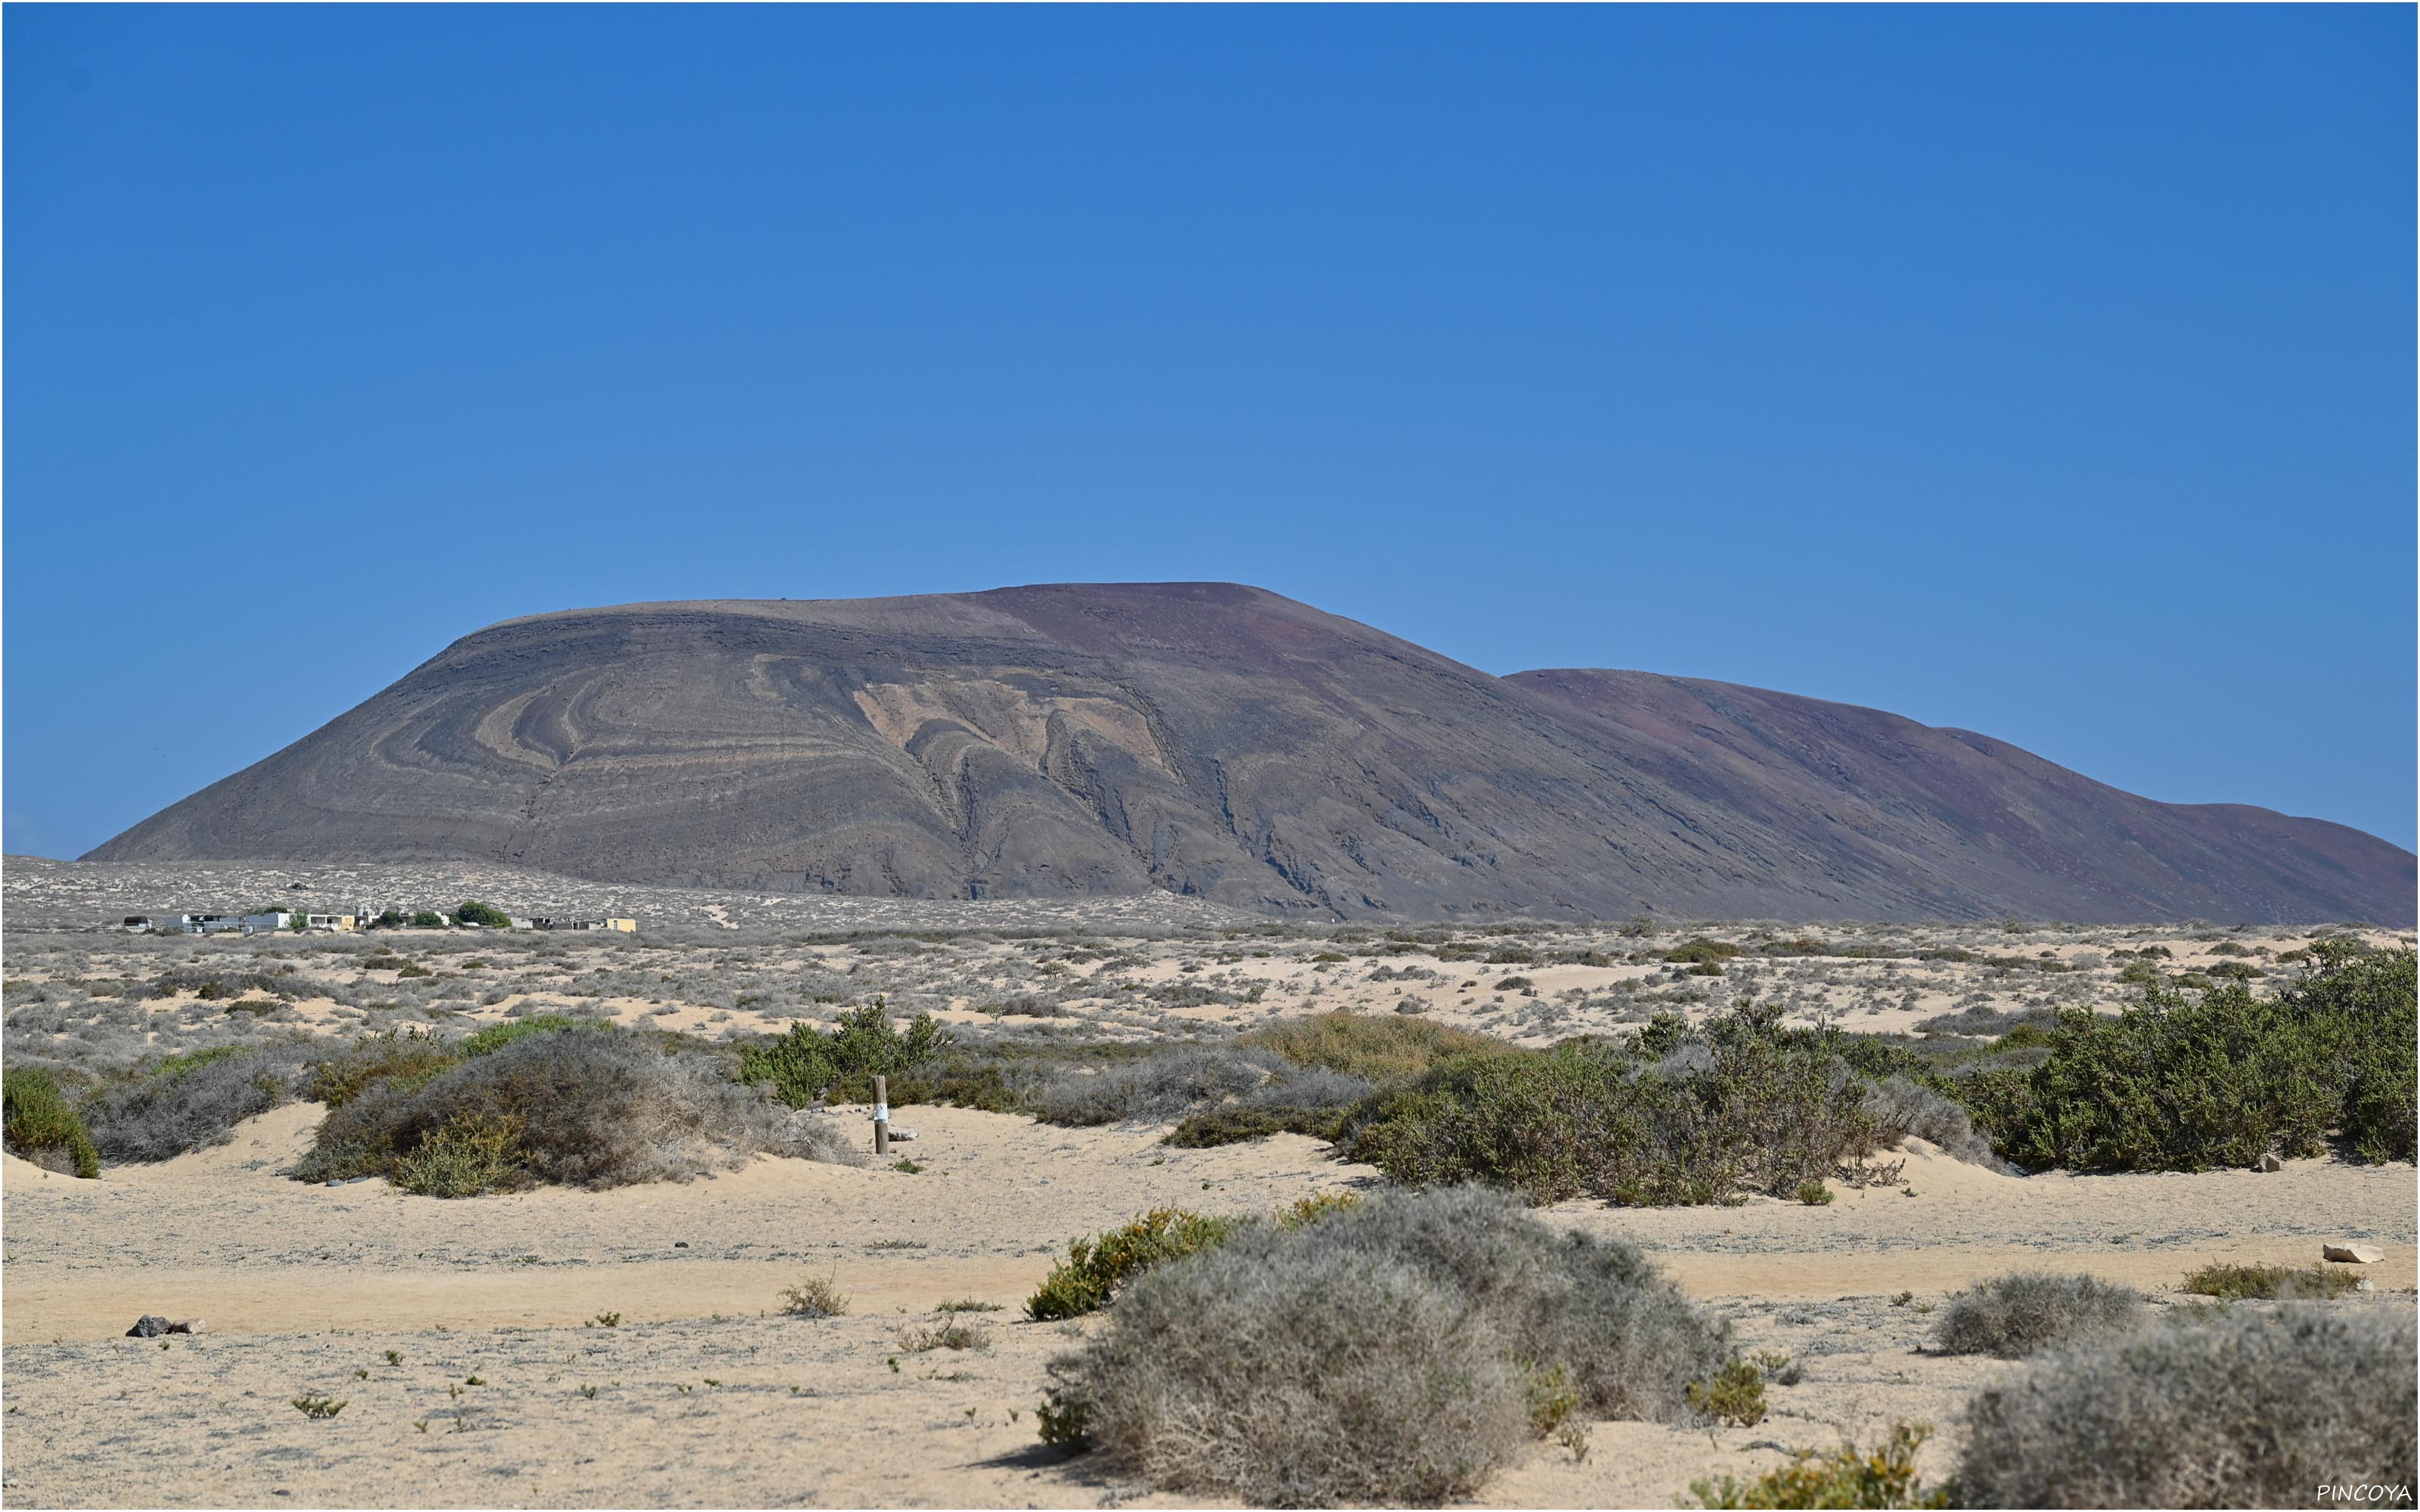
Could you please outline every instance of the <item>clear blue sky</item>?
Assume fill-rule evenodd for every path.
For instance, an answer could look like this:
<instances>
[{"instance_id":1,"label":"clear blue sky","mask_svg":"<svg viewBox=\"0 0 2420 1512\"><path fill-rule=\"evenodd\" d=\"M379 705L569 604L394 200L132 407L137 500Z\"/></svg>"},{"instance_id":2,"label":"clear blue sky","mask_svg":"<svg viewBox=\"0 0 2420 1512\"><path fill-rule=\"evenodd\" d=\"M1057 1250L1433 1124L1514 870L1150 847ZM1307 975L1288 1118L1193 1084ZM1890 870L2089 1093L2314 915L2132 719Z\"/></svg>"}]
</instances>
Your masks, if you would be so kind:
<instances>
[{"instance_id":1,"label":"clear blue sky","mask_svg":"<svg viewBox=\"0 0 2420 1512\"><path fill-rule=\"evenodd\" d=\"M1993 733L2119 786L2170 801L2242 800L2414 841L2414 19L2409 7L2246 8L202 8L9 6L5 13L6 846L70 856L335 717L462 634L506 615L638 599L890 594L1054 580L1239 579L1373 624L1491 671L1601 665L1703 675L1854 702Z\"/></svg>"}]
</instances>

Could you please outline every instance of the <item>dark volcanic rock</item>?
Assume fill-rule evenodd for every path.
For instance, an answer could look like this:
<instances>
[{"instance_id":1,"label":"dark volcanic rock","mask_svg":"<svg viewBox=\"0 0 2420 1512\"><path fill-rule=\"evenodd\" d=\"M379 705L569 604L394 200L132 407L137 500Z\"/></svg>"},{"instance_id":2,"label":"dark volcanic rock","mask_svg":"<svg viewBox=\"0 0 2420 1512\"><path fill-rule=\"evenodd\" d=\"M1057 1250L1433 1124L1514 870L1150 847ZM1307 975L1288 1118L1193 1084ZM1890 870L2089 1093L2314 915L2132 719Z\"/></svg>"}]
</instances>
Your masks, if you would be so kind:
<instances>
[{"instance_id":1,"label":"dark volcanic rock","mask_svg":"<svg viewBox=\"0 0 2420 1512\"><path fill-rule=\"evenodd\" d=\"M2030 916L2074 918L2411 919L2414 857L2358 831L2248 808L2164 806L2115 791L1987 738L1787 695L1625 672L1531 672L1501 680L1359 625L1246 586L1169 584L1037 587L891 600L648 604L518 619L472 635L306 739L160 813L93 852L89 859L481 859L609 881L934 897L1055 896L1163 888L1264 910L1421 916L1698 914L1800 918Z\"/></svg>"},{"instance_id":2,"label":"dark volcanic rock","mask_svg":"<svg viewBox=\"0 0 2420 1512\"><path fill-rule=\"evenodd\" d=\"M2169 805L2120 792L1983 734L1921 725L1890 713L1725 684L1613 671L1536 671L1506 679L1552 698L1589 722L1602 748L1621 763L1695 797L1702 813L1755 816L1763 839L1787 854L1820 859L1826 875L1855 896L1997 898L2020 917L2096 921L2200 918L2229 922L2350 920L2410 923L2414 914L2415 856L2351 827L2241 805Z\"/></svg>"}]
</instances>

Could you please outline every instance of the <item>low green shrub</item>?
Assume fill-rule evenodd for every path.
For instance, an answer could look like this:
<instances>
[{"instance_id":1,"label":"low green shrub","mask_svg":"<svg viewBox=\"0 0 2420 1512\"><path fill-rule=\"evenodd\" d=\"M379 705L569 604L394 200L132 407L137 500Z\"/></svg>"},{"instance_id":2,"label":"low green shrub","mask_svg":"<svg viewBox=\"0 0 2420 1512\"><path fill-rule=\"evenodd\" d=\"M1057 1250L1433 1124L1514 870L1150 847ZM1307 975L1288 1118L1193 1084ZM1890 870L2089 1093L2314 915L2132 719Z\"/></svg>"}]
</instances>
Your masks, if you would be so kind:
<instances>
[{"instance_id":1,"label":"low green shrub","mask_svg":"<svg viewBox=\"0 0 2420 1512\"><path fill-rule=\"evenodd\" d=\"M2241 1264L2215 1261L2189 1273L2180 1283L2181 1291L2228 1301L2250 1300L2326 1300L2359 1290L2362 1278L2352 1271L2318 1266L2303 1268L2273 1264Z\"/></svg>"},{"instance_id":2,"label":"low green shrub","mask_svg":"<svg viewBox=\"0 0 2420 1512\"><path fill-rule=\"evenodd\" d=\"M2318 941L2310 976L2266 999L2239 981L2213 986L2195 996L2172 984L2148 987L2140 1003L2111 1018L2078 1009L2062 1011L2045 1060L2028 1072L1977 1075L1966 1084L1967 1100L2005 1157L2029 1168L2189 1171L2254 1165L2267 1152L2294 1157L2319 1153L2333 1134L2363 1160L2414 1160L2414 1119L2420 1116L2420 1066L2412 1053L2419 1031L2412 950L2370 951L2345 940Z\"/></svg>"},{"instance_id":3,"label":"low green shrub","mask_svg":"<svg viewBox=\"0 0 2420 1512\"><path fill-rule=\"evenodd\" d=\"M481 1196L514 1183L519 1174L518 1151L522 1127L517 1117L470 1112L458 1116L428 1134L413 1148L395 1160L391 1172L394 1184L404 1191L435 1197L458 1198Z\"/></svg>"},{"instance_id":4,"label":"low green shrub","mask_svg":"<svg viewBox=\"0 0 2420 1512\"><path fill-rule=\"evenodd\" d=\"M1288 1229L1298 1228L1359 1206L1367 1199L1357 1194L1349 1192L1325 1192L1300 1197L1277 1213L1276 1223Z\"/></svg>"},{"instance_id":5,"label":"low green shrub","mask_svg":"<svg viewBox=\"0 0 2420 1512\"><path fill-rule=\"evenodd\" d=\"M473 900L462 903L455 912L456 920L461 924L502 929L510 927L510 918L502 910L482 902Z\"/></svg>"},{"instance_id":6,"label":"low green shrub","mask_svg":"<svg viewBox=\"0 0 2420 1512\"><path fill-rule=\"evenodd\" d=\"M888 1096L893 1108L921 1103L945 1103L994 1112L1033 1114L1040 1094L1056 1083L1086 1068L1112 1067L1151 1057L1152 1048L1140 1043L1097 1041L1046 1034L1001 1038L967 1042L952 1035L920 1063L896 1072L886 1072ZM854 1093L860 1081L870 1096L871 1072L835 1087L835 1095Z\"/></svg>"},{"instance_id":7,"label":"low green shrub","mask_svg":"<svg viewBox=\"0 0 2420 1512\"><path fill-rule=\"evenodd\" d=\"M1702 1381L1688 1384L1684 1396L1690 1407L1708 1421L1723 1426L1752 1427L1762 1421L1766 1412L1763 1373L1753 1364L1744 1360L1731 1360Z\"/></svg>"},{"instance_id":8,"label":"low green shrub","mask_svg":"<svg viewBox=\"0 0 2420 1512\"><path fill-rule=\"evenodd\" d=\"M86 1180L100 1177L100 1156L82 1116L46 1071L8 1069L0 1077L0 1128L8 1150L42 1167Z\"/></svg>"},{"instance_id":9,"label":"low green shrub","mask_svg":"<svg viewBox=\"0 0 2420 1512\"><path fill-rule=\"evenodd\" d=\"M2273 1507L2307 1505L2327 1487L2415 1485L2416 1399L2414 1316L2408 1304L2232 1309L2132 1332L2104 1344L2060 1350L2020 1376L1979 1392L1967 1409L1964 1444L1957 1473L1958 1497L1965 1505L2007 1507Z\"/></svg>"},{"instance_id":10,"label":"low green shrub","mask_svg":"<svg viewBox=\"0 0 2420 1512\"><path fill-rule=\"evenodd\" d=\"M1122 1227L1093 1238L1071 1240L1065 1259L1055 1263L1041 1286L1025 1305L1026 1315L1036 1321L1079 1317L1105 1306L1122 1286L1149 1268L1224 1242L1240 1228L1243 1219L1207 1217L1171 1207L1159 1207Z\"/></svg>"},{"instance_id":11,"label":"low green shrub","mask_svg":"<svg viewBox=\"0 0 2420 1512\"><path fill-rule=\"evenodd\" d=\"M1240 1036L1238 1042L1268 1049L1295 1068L1331 1072L1374 1084L1421 1076L1442 1061L1461 1057L1517 1051L1518 1047L1496 1037L1428 1021L1336 1011L1281 1020Z\"/></svg>"},{"instance_id":12,"label":"low green shrub","mask_svg":"<svg viewBox=\"0 0 2420 1512\"><path fill-rule=\"evenodd\" d=\"M1211 1148L1247 1141L1280 1133L1293 1133L1333 1141L1342 1130L1345 1110L1235 1104L1187 1115L1165 1139L1165 1143L1177 1148Z\"/></svg>"},{"instance_id":13,"label":"low green shrub","mask_svg":"<svg viewBox=\"0 0 2420 1512\"><path fill-rule=\"evenodd\" d=\"M390 1031L363 1037L340 1050L324 1055L312 1065L301 1094L306 1099L338 1108L375 1085L389 1084L403 1088L419 1086L458 1063L460 1056L432 1034Z\"/></svg>"},{"instance_id":14,"label":"low green shrub","mask_svg":"<svg viewBox=\"0 0 2420 1512\"><path fill-rule=\"evenodd\" d=\"M1382 1089L1347 1117L1339 1143L1345 1158L1375 1165L1396 1181L1418 1187L1480 1181L1508 1187L1533 1203L1550 1203L1590 1192L1614 1137L1604 1127L1617 1114L1620 1080L1630 1067L1619 1053L1599 1045L1566 1045L1550 1052L1467 1057L1448 1060L1407 1086Z\"/></svg>"},{"instance_id":15,"label":"low green shrub","mask_svg":"<svg viewBox=\"0 0 2420 1512\"><path fill-rule=\"evenodd\" d=\"M843 1013L829 1035L803 1022L793 1024L785 1034L741 1045L738 1076L745 1082L765 1084L792 1107L807 1106L829 1090L834 1101L870 1101L873 1076L900 1077L927 1069L949 1045L950 1037L928 1013L919 1013L903 1033L892 1026L884 997L879 997L858 1011Z\"/></svg>"},{"instance_id":16,"label":"low green shrub","mask_svg":"<svg viewBox=\"0 0 2420 1512\"><path fill-rule=\"evenodd\" d=\"M1747 1193L1785 1196L1864 1160L1891 1136L1866 1103L1865 1085L1839 1061L1842 1038L1836 1029L1786 1029L1779 1006L1744 1004L1693 1030L1664 1014L1631 1041L1574 1041L1546 1051L1459 1057L1404 1087L1380 1090L1350 1114L1340 1143L1348 1157L1376 1165L1393 1180L1417 1187L1484 1180L1543 1204L1589 1193L1623 1205L1670 1205L1727 1201Z\"/></svg>"},{"instance_id":17,"label":"low green shrub","mask_svg":"<svg viewBox=\"0 0 2420 1512\"><path fill-rule=\"evenodd\" d=\"M224 1061L253 1055L258 1047L243 1043L225 1043L165 1056L151 1069L151 1074L168 1078L181 1077Z\"/></svg>"},{"instance_id":18,"label":"low green shrub","mask_svg":"<svg viewBox=\"0 0 2420 1512\"><path fill-rule=\"evenodd\" d=\"M460 1043L460 1054L465 1057L484 1056L532 1034L570 1031L583 1027L583 1021L555 1014L535 1014L519 1019L509 1019L482 1028L466 1037Z\"/></svg>"},{"instance_id":19,"label":"low green shrub","mask_svg":"<svg viewBox=\"0 0 2420 1512\"><path fill-rule=\"evenodd\" d=\"M1945 1354L1987 1354L2005 1359L2024 1358L2076 1339L2115 1335L2137 1324L2146 1301L2136 1289L2088 1275L2016 1273L1985 1281L1949 1297L1935 1326L1935 1348Z\"/></svg>"},{"instance_id":20,"label":"low green shrub","mask_svg":"<svg viewBox=\"0 0 2420 1512\"><path fill-rule=\"evenodd\" d=\"M1876 1447L1862 1451L1848 1442L1827 1455L1811 1450L1794 1450L1792 1463L1742 1483L1726 1473L1719 1481L1693 1480L1690 1492L1707 1508L1874 1508L1878 1509L1941 1508L1952 1504L1950 1487L1924 1488L1916 1469L1916 1455L1934 1431L1929 1423L1896 1423Z\"/></svg>"},{"instance_id":21,"label":"low green shrub","mask_svg":"<svg viewBox=\"0 0 2420 1512\"><path fill-rule=\"evenodd\" d=\"M1662 958L1667 964L1690 964L1709 965L1717 965L1723 961L1742 954L1739 946L1702 937L1695 937L1665 951Z\"/></svg>"}]
</instances>

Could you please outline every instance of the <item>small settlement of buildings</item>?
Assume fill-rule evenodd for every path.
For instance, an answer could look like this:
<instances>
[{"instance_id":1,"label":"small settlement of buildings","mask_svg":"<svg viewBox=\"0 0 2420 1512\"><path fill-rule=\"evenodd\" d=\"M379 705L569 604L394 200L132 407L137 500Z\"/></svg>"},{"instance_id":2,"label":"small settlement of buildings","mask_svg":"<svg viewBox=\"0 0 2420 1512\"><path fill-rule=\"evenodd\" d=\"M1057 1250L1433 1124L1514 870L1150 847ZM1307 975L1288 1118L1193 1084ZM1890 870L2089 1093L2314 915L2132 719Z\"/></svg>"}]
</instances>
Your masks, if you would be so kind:
<instances>
[{"instance_id":1,"label":"small settlement of buildings","mask_svg":"<svg viewBox=\"0 0 2420 1512\"><path fill-rule=\"evenodd\" d=\"M347 931L356 928L356 916L349 914L297 914L281 911L242 915L199 914L126 916L121 926L132 933L229 933L251 934L299 930Z\"/></svg>"},{"instance_id":2,"label":"small settlement of buildings","mask_svg":"<svg viewBox=\"0 0 2420 1512\"><path fill-rule=\"evenodd\" d=\"M333 933L382 928L490 928L496 926L464 921L451 911L407 906L363 906L348 913L302 913L125 915L121 927L131 933L253 934L284 932ZM508 917L511 929L574 932L601 931L637 933L634 918Z\"/></svg>"}]
</instances>

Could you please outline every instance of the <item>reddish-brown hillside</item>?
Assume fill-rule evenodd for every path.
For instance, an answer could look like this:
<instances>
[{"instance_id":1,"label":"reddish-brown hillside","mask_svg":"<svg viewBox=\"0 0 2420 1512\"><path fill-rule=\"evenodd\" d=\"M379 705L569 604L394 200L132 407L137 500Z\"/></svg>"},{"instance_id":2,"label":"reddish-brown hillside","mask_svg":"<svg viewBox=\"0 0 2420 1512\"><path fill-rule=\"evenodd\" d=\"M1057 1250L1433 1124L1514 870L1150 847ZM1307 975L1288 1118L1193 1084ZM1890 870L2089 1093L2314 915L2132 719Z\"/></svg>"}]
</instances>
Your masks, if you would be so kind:
<instances>
[{"instance_id":1,"label":"reddish-brown hillside","mask_svg":"<svg viewBox=\"0 0 2420 1512\"><path fill-rule=\"evenodd\" d=\"M91 853L94 859L486 859L602 880L947 898L1177 890L1265 911L1366 915L1621 917L1637 911L1801 918L2030 916L2098 920L2195 916L2227 920L2412 918L2414 857L2356 830L2247 808L2166 806L2113 790L1988 738L1791 696L1632 672L1537 671L1502 679L1279 595L1231 584L1053 585L889 600L644 604L512 620L470 636L305 739L164 810Z\"/></svg>"}]
</instances>

